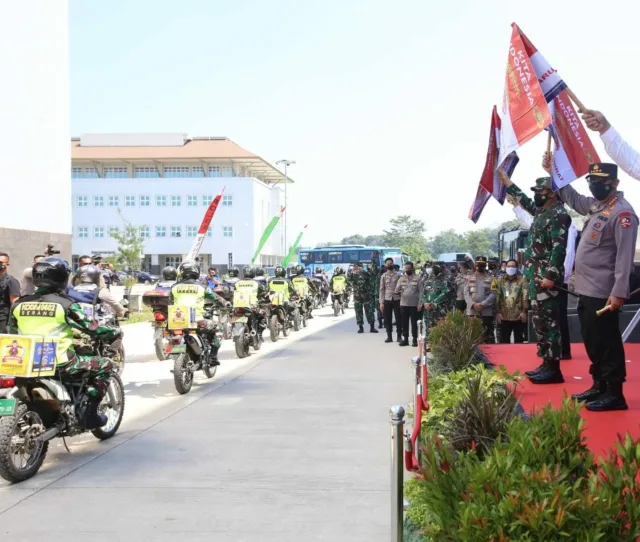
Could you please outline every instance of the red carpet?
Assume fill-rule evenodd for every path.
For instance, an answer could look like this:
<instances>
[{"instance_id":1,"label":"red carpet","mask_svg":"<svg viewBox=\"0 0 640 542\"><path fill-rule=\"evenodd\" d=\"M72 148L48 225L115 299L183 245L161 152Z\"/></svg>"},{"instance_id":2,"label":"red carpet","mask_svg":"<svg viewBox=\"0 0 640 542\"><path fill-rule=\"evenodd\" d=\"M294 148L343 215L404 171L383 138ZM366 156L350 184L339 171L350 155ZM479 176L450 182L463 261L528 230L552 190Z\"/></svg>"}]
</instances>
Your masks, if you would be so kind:
<instances>
[{"instance_id":1,"label":"red carpet","mask_svg":"<svg viewBox=\"0 0 640 542\"><path fill-rule=\"evenodd\" d=\"M625 397L629 406L629 411L599 413L595 413L582 409L582 415L586 422L585 431L589 448L596 457L605 455L607 451L615 447L618 434L624 435L628 431L634 438L640 438L640 344L625 344L627 379L624 389ZM565 384L536 386L525 379L519 387L520 397L523 408L528 412L549 402L556 406L560 406L565 392L569 395L581 392L589 388L592 382L589 372L590 362L582 344L572 344L572 361L561 361ZM492 363L497 366L504 365L509 372L530 370L540 364L534 344L483 345L482 349Z\"/></svg>"}]
</instances>

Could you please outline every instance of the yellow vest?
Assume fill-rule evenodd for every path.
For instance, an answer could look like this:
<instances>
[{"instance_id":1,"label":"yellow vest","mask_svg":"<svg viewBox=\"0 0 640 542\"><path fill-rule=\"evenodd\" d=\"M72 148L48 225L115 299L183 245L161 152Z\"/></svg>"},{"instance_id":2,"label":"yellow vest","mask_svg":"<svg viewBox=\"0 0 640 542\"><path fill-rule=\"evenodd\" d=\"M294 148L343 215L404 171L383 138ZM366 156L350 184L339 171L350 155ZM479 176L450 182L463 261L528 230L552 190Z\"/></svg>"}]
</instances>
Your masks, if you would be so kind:
<instances>
[{"instance_id":1,"label":"yellow vest","mask_svg":"<svg viewBox=\"0 0 640 542\"><path fill-rule=\"evenodd\" d=\"M337 275L332 278L332 286L333 292L337 294L342 293L345 291L347 279L344 275Z\"/></svg>"},{"instance_id":2,"label":"yellow vest","mask_svg":"<svg viewBox=\"0 0 640 542\"><path fill-rule=\"evenodd\" d=\"M288 283L283 279L274 279L269 282L269 292L277 294L272 301L273 304L281 304L284 302L288 302L290 298L289 287Z\"/></svg>"},{"instance_id":3,"label":"yellow vest","mask_svg":"<svg viewBox=\"0 0 640 542\"><path fill-rule=\"evenodd\" d=\"M303 297L308 295L309 291L309 286L307 277L303 276L297 276L292 279L292 283L294 288L298 294Z\"/></svg>"},{"instance_id":4,"label":"yellow vest","mask_svg":"<svg viewBox=\"0 0 640 542\"><path fill-rule=\"evenodd\" d=\"M205 297L205 287L199 284L186 282L184 283L178 282L171 287L171 294L173 298L173 304L177 306L187 307L196 309L196 320L200 320L204 318Z\"/></svg>"},{"instance_id":5,"label":"yellow vest","mask_svg":"<svg viewBox=\"0 0 640 542\"><path fill-rule=\"evenodd\" d=\"M236 282L234 289L233 306L235 308L249 308L250 306L258 304L258 295L259 285L255 280L247 279L243 279Z\"/></svg>"}]
</instances>

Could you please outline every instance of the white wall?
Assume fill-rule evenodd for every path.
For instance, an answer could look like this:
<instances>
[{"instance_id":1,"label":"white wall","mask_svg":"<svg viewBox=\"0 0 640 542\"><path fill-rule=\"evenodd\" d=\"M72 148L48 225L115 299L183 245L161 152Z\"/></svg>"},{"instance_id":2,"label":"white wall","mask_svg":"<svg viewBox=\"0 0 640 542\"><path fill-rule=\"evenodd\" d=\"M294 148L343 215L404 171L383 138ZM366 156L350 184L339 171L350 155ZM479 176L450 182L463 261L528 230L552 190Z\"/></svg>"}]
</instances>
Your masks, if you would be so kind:
<instances>
[{"instance_id":1,"label":"white wall","mask_svg":"<svg viewBox=\"0 0 640 542\"><path fill-rule=\"evenodd\" d=\"M213 263L226 263L231 251L235 263L248 263L268 222L281 206L282 192L278 187L270 187L252 178L235 177L231 178L91 179L73 179L73 254L79 255L96 251L114 251L117 243L107 236L108 226L124 227L123 219L119 216L117 208L109 206L109 196L118 196L120 209L126 219L139 226L144 225L151 227L151 236L145 243L144 254L186 254L195 239L187 237L186 226L199 227L207 208L202 202L202 195L215 196L226 185L225 195L232 195L233 202L231 207L220 204L212 221L212 236L206 238L201 249L201 254L211 254ZM262 253L282 256L280 233L276 231ZM272 214L262 224L262 201L270 203ZM182 238L169 238L171 226L181 226ZM155 226L166 226L168 238L156 237ZM104 226L105 238L94 238L94 226ZM89 238L78 238L79 227L89 227ZM140 199L142 195L151 197L150 207L140 207ZM155 204L158 195L167 197L167 207L160 207ZM198 205L194 207L187 206L188 195L198 196ZM176 207L171 206L171 195L181 195L181 205ZM125 196L135 196L135 207L125 207ZM232 226L233 238L223 237L223 226ZM78 196L87 196L88 207L78 207ZM95 207L94 196L103 196L105 207Z\"/></svg>"},{"instance_id":2,"label":"white wall","mask_svg":"<svg viewBox=\"0 0 640 542\"><path fill-rule=\"evenodd\" d=\"M2 26L0 33L0 71L3 75L0 87L0 148L2 152L2 188L3 210L0 216L0 227L70 234L72 227L71 221L69 68L68 0L25 0L0 2L0 19Z\"/></svg>"}]
</instances>

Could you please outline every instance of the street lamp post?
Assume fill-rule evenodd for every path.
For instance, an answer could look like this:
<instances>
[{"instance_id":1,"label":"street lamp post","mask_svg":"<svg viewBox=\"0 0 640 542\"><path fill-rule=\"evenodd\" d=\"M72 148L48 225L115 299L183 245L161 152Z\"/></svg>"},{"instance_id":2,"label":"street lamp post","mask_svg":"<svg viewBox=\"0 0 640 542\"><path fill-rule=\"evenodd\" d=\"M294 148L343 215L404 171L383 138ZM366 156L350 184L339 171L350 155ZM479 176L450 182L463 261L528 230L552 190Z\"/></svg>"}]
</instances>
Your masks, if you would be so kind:
<instances>
[{"instance_id":1,"label":"street lamp post","mask_svg":"<svg viewBox=\"0 0 640 542\"><path fill-rule=\"evenodd\" d=\"M285 255L288 251L287 244L287 225L288 205L287 196L288 174L288 167L297 163L294 161L284 159L276 162L277 165L284 164L285 185L284 189L285 193L285 198L284 225L284 249Z\"/></svg>"}]
</instances>

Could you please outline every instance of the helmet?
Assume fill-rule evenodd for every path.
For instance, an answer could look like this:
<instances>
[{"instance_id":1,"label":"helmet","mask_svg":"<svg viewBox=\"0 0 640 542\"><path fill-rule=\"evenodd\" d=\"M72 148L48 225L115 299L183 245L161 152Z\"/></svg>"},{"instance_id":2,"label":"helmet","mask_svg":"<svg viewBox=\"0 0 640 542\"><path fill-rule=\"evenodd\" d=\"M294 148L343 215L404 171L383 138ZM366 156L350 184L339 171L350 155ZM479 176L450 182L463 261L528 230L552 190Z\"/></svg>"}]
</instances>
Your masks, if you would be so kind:
<instances>
[{"instance_id":1,"label":"helmet","mask_svg":"<svg viewBox=\"0 0 640 542\"><path fill-rule=\"evenodd\" d=\"M100 283L101 269L95 265L91 264L80 267L76 273L77 283L82 284L94 284L99 285Z\"/></svg>"},{"instance_id":2,"label":"helmet","mask_svg":"<svg viewBox=\"0 0 640 542\"><path fill-rule=\"evenodd\" d=\"M340 267L337 267L335 271L336 274L339 275L343 275L345 273L344 268Z\"/></svg>"},{"instance_id":3,"label":"helmet","mask_svg":"<svg viewBox=\"0 0 640 542\"><path fill-rule=\"evenodd\" d=\"M316 268L314 272L315 275L322 275L324 270L321 268Z\"/></svg>"},{"instance_id":4,"label":"helmet","mask_svg":"<svg viewBox=\"0 0 640 542\"><path fill-rule=\"evenodd\" d=\"M243 278L247 279L251 279L255 278L255 270L254 268L250 266L246 266L243 270Z\"/></svg>"},{"instance_id":5,"label":"helmet","mask_svg":"<svg viewBox=\"0 0 640 542\"><path fill-rule=\"evenodd\" d=\"M234 278L238 278L240 274L239 269L236 267L234 267L230 269L228 273L229 277Z\"/></svg>"},{"instance_id":6,"label":"helmet","mask_svg":"<svg viewBox=\"0 0 640 542\"><path fill-rule=\"evenodd\" d=\"M164 280L169 281L173 280L177 280L177 271L175 267L171 266L166 266L162 271L162 276Z\"/></svg>"},{"instance_id":7,"label":"helmet","mask_svg":"<svg viewBox=\"0 0 640 542\"><path fill-rule=\"evenodd\" d=\"M262 267L258 267L255 271L255 276L258 277L264 277L265 273L265 271Z\"/></svg>"},{"instance_id":8,"label":"helmet","mask_svg":"<svg viewBox=\"0 0 640 542\"><path fill-rule=\"evenodd\" d=\"M187 279L198 280L200 277L200 267L195 262L191 261L186 261L181 264L179 268L179 272L181 279Z\"/></svg>"},{"instance_id":9,"label":"helmet","mask_svg":"<svg viewBox=\"0 0 640 542\"><path fill-rule=\"evenodd\" d=\"M304 266L303 266L300 264L299 264L295 266L294 271L295 275L299 275L297 276L304 274L305 270Z\"/></svg>"},{"instance_id":10,"label":"helmet","mask_svg":"<svg viewBox=\"0 0 640 542\"><path fill-rule=\"evenodd\" d=\"M34 264L32 271L32 276L34 285L39 288L44 288L57 291L63 291L66 289L71 271L69 264L63 259L56 257L49 257Z\"/></svg>"},{"instance_id":11,"label":"helmet","mask_svg":"<svg viewBox=\"0 0 640 542\"><path fill-rule=\"evenodd\" d=\"M278 277L282 278L286 277L286 270L281 266L277 266L275 269L275 276Z\"/></svg>"}]
</instances>

